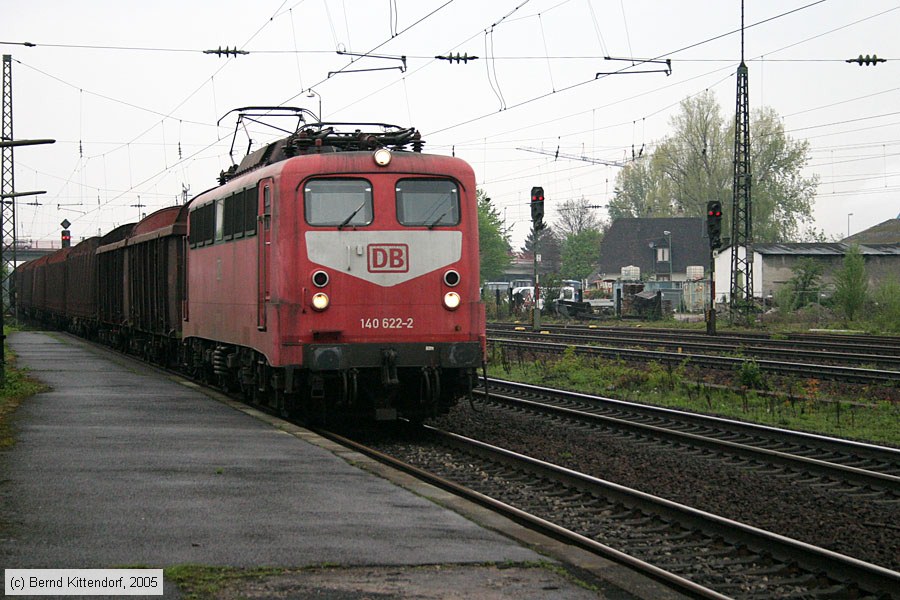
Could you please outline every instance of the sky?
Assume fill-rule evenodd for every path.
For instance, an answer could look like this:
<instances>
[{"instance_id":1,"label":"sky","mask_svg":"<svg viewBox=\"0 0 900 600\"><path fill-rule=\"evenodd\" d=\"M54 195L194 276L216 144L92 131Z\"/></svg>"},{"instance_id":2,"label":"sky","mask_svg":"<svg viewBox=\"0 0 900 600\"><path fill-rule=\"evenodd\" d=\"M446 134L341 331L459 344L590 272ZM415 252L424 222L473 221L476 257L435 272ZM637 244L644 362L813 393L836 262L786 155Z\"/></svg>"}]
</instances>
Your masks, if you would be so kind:
<instances>
[{"instance_id":1,"label":"sky","mask_svg":"<svg viewBox=\"0 0 900 600\"><path fill-rule=\"evenodd\" d=\"M418 128L428 152L460 156L474 167L478 184L502 216L518 249L530 229L529 192L533 185L545 188L547 221L552 225L561 202L586 198L603 221L621 163L652 149L671 132L671 119L684 99L711 89L728 121L735 115L736 70L741 58L741 4L739 0L333 0L156 0L0 0L0 53L11 56L14 139L56 139L56 144L15 149L14 191L47 191L17 201L17 237L58 243L61 222L68 219L74 242L128 223L215 186L219 172L240 159L250 142L242 131L233 144L234 108L249 106L294 106L308 109L326 121L387 123ZM820 177L814 204L814 227L833 240L900 216L900 2L883 0L752 0L745 6L744 56L749 69L750 110L766 105L781 115L788 137L809 142L809 161L803 175ZM844 62L862 54L888 59L874 67ZM250 128L253 148L272 139L272 133ZM455 55L479 57L465 62L435 59ZM238 48L243 54L209 53Z\"/></svg>"}]
</instances>

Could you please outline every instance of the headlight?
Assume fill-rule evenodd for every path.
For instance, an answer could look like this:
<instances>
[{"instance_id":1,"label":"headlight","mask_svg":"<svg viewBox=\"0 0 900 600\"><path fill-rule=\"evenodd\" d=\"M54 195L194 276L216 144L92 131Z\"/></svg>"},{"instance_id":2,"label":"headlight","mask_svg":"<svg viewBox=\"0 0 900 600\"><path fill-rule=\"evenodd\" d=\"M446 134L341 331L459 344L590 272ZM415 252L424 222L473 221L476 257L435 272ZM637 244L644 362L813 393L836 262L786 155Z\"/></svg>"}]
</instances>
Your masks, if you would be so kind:
<instances>
[{"instance_id":1,"label":"headlight","mask_svg":"<svg viewBox=\"0 0 900 600\"><path fill-rule=\"evenodd\" d=\"M446 308L450 310L455 310L460 304L461 300L459 294L455 292L446 292L443 298L443 301Z\"/></svg>"},{"instance_id":2,"label":"headlight","mask_svg":"<svg viewBox=\"0 0 900 600\"><path fill-rule=\"evenodd\" d=\"M322 311L326 309L329 305L330 301L328 295L324 293L320 292L312 296L312 308L318 311Z\"/></svg>"},{"instance_id":3,"label":"headlight","mask_svg":"<svg viewBox=\"0 0 900 600\"><path fill-rule=\"evenodd\" d=\"M448 270L444 275L443 279L445 284L451 287L458 285L460 281L460 276L458 272L454 270Z\"/></svg>"},{"instance_id":4,"label":"headlight","mask_svg":"<svg viewBox=\"0 0 900 600\"><path fill-rule=\"evenodd\" d=\"M391 151L386 148L380 148L374 152L373 157L377 165L382 166L386 166L391 163L392 156Z\"/></svg>"},{"instance_id":5,"label":"headlight","mask_svg":"<svg viewBox=\"0 0 900 600\"><path fill-rule=\"evenodd\" d=\"M329 280L328 274L324 271L319 270L314 273L312 277L312 280L315 286L321 288L328 284Z\"/></svg>"}]
</instances>

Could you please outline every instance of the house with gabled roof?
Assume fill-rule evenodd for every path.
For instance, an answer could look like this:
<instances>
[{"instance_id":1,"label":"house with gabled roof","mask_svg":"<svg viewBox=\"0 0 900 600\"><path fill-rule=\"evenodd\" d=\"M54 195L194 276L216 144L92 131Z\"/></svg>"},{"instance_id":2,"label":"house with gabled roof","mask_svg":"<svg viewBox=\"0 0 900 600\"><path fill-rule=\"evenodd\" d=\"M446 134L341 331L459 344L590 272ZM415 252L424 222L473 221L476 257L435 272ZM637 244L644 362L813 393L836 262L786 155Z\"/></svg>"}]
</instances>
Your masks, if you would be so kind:
<instances>
[{"instance_id":1,"label":"house with gabled roof","mask_svg":"<svg viewBox=\"0 0 900 600\"><path fill-rule=\"evenodd\" d=\"M708 269L710 258L705 219L689 217L665 217L661 218L628 218L616 219L605 234L601 244L597 279L604 280L631 279L635 271L627 267L639 267L640 279L654 281L683 281L694 278L696 272L705 273ZM623 267L627 273L623 277Z\"/></svg>"}]
</instances>

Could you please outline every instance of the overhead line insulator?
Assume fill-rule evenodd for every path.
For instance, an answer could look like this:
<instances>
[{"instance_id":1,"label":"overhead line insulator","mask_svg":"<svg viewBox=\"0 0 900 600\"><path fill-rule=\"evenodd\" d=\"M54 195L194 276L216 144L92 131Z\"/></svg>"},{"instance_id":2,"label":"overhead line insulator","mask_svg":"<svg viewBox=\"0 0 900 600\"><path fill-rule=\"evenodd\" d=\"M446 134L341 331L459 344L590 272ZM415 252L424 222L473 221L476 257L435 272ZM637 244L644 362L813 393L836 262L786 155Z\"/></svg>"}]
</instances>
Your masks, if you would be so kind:
<instances>
[{"instance_id":1,"label":"overhead line insulator","mask_svg":"<svg viewBox=\"0 0 900 600\"><path fill-rule=\"evenodd\" d=\"M471 60L476 60L480 57L474 55L470 56L466 53L461 55L458 53L454 54L450 53L446 56L435 56L435 59L449 61L451 64L456 63L466 63Z\"/></svg>"},{"instance_id":2,"label":"overhead line insulator","mask_svg":"<svg viewBox=\"0 0 900 600\"><path fill-rule=\"evenodd\" d=\"M249 54L249 51L236 49L238 48L231 49L227 46L223 50L220 45L219 49L213 50L204 50L203 53L206 54L214 54L220 57L224 56L226 57L230 56L245 55Z\"/></svg>"},{"instance_id":3,"label":"overhead line insulator","mask_svg":"<svg viewBox=\"0 0 900 600\"><path fill-rule=\"evenodd\" d=\"M878 63L886 62L887 59L877 57L875 54L871 55L863 55L861 54L856 58L847 59L845 62L850 63L855 63L861 66L865 65L868 66L870 65L877 66Z\"/></svg>"}]
</instances>

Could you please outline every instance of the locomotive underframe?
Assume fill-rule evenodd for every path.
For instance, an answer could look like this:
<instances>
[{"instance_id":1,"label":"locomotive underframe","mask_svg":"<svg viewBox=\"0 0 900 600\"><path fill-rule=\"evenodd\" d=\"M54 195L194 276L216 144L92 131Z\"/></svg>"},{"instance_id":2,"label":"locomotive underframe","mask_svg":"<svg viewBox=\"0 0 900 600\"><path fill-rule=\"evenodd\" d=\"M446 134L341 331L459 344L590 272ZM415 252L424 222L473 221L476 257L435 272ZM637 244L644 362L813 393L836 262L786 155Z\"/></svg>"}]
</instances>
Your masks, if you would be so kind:
<instances>
[{"instance_id":1,"label":"locomotive underframe","mask_svg":"<svg viewBox=\"0 0 900 600\"><path fill-rule=\"evenodd\" d=\"M192 337L181 344L181 366L192 376L230 391L240 391L248 401L275 409L284 414L295 414L313 422L327 422L339 415L342 420L349 418L392 420L402 417L417 421L446 412L463 397L471 395L481 361L481 348L478 342L423 344L355 344L307 345L304 349L305 365L271 366L262 354L250 348Z\"/></svg>"},{"instance_id":2,"label":"locomotive underframe","mask_svg":"<svg viewBox=\"0 0 900 600\"><path fill-rule=\"evenodd\" d=\"M144 331L126 324L115 325L90 319L69 319L52 312L30 311L25 316L104 344L161 366L181 369L190 376L228 391L240 391L248 401L275 409L286 415L293 414L315 422L327 422L339 415L341 419L393 420L402 417L415 421L445 413L463 397L471 396L483 354L479 342L395 344L309 344L304 347L304 365L270 366L264 355L250 348L196 338L182 340L175 331L164 334Z\"/></svg>"}]
</instances>

